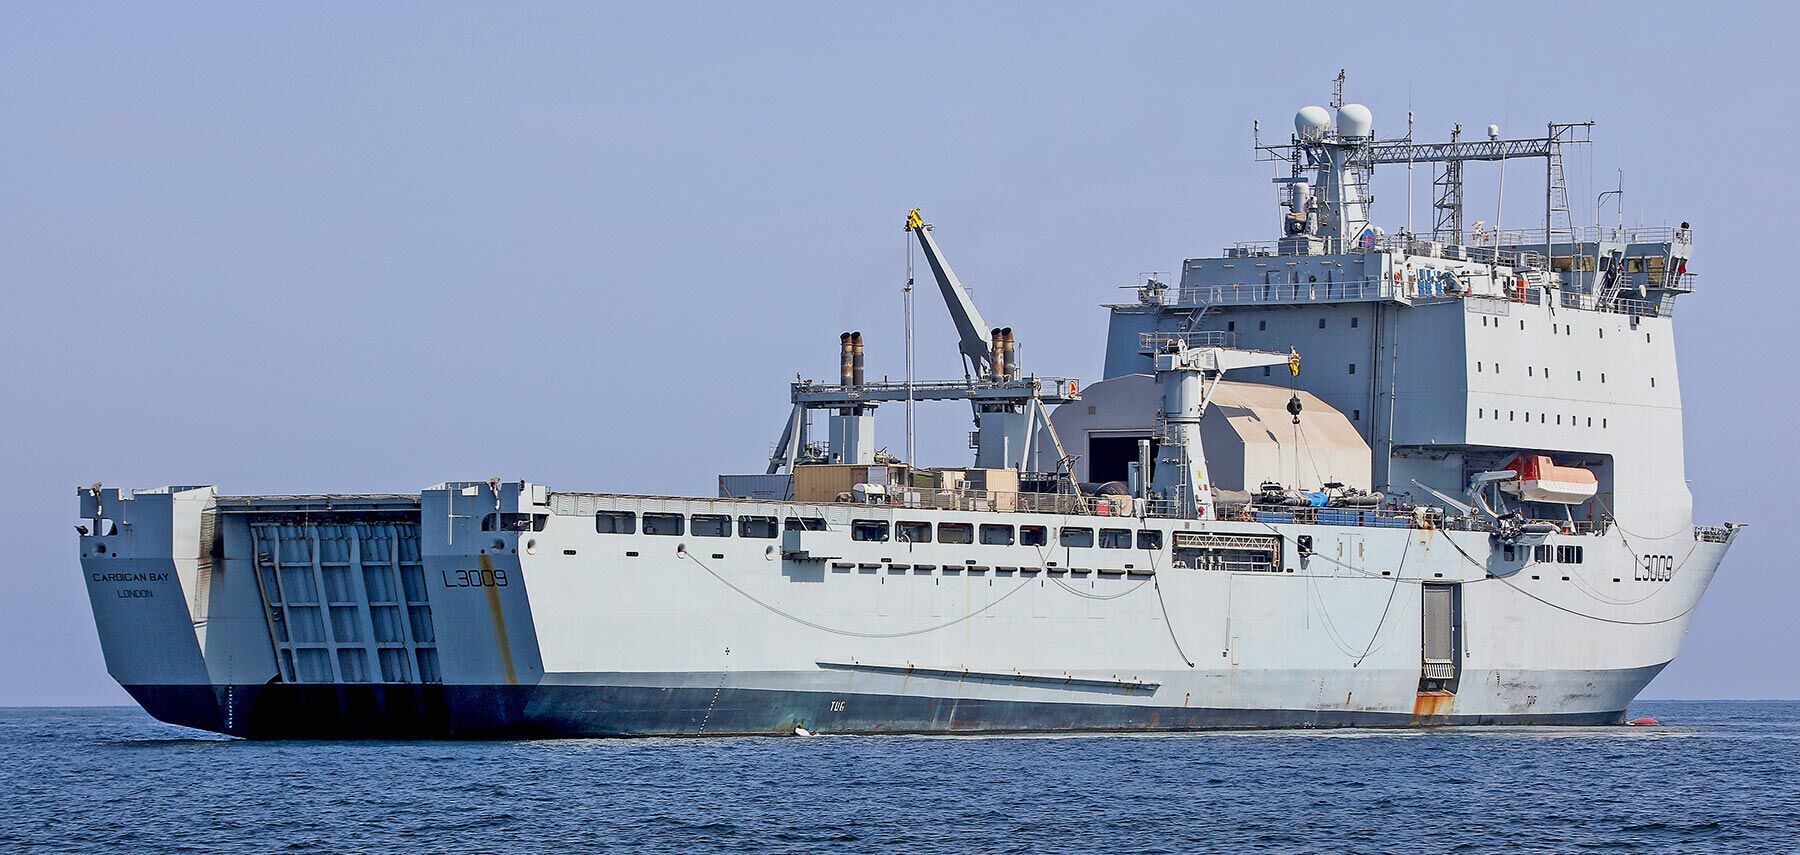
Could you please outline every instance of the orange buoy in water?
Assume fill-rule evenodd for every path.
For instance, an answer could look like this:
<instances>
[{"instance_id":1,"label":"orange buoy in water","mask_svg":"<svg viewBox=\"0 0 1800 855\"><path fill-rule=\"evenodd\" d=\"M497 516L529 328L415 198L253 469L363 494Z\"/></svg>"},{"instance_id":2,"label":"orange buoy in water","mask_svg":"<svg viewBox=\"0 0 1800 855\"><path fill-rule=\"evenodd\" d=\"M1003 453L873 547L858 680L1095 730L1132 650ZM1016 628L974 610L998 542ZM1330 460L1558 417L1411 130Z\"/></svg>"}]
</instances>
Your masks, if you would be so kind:
<instances>
[{"instance_id":1,"label":"orange buoy in water","mask_svg":"<svg viewBox=\"0 0 1800 855\"><path fill-rule=\"evenodd\" d=\"M1658 726L1662 723L1655 718L1646 716L1632 719L1627 722L1628 725L1637 726Z\"/></svg>"}]
</instances>

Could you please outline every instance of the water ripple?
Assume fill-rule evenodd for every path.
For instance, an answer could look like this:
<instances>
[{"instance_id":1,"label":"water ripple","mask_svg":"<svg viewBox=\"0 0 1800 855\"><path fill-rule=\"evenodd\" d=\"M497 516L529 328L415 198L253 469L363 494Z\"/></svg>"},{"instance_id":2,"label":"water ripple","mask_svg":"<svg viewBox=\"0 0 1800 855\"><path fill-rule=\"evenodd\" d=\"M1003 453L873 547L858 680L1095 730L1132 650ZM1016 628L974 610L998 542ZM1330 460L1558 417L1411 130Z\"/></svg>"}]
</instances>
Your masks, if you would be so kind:
<instances>
[{"instance_id":1,"label":"water ripple","mask_svg":"<svg viewBox=\"0 0 1800 855\"><path fill-rule=\"evenodd\" d=\"M154 722L137 709L0 709L0 850L176 852L282 851L967 852L1385 852L1800 852L1800 751L1800 702L1656 702L1641 710L1676 724L1659 728L1466 728L1419 731L1348 730L1140 736L749 739L442 743L255 743L207 736Z\"/></svg>"}]
</instances>

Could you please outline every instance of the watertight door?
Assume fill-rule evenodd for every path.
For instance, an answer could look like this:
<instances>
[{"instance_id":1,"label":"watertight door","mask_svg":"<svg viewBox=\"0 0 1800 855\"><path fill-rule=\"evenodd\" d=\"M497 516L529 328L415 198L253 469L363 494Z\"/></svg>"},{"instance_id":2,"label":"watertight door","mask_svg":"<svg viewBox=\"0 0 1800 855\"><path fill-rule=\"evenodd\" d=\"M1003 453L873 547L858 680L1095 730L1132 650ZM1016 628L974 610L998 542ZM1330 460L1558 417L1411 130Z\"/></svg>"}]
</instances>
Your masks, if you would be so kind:
<instances>
[{"instance_id":1,"label":"watertight door","mask_svg":"<svg viewBox=\"0 0 1800 855\"><path fill-rule=\"evenodd\" d=\"M1457 589L1456 585L1427 583L1422 586L1422 678L1429 680L1453 680L1456 675L1456 658Z\"/></svg>"}]
</instances>

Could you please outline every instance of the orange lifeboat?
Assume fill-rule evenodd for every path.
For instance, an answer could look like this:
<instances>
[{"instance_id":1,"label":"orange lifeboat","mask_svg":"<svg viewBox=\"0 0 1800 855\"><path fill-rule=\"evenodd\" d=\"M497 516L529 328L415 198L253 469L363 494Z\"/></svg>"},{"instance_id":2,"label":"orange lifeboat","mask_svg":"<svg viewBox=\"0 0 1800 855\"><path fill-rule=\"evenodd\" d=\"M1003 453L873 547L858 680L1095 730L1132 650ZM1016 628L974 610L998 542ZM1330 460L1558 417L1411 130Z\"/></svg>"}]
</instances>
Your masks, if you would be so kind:
<instances>
[{"instance_id":1,"label":"orange lifeboat","mask_svg":"<svg viewBox=\"0 0 1800 855\"><path fill-rule=\"evenodd\" d=\"M1557 466L1548 455L1520 454L1504 467L1518 473L1518 479L1501 483L1501 490L1517 495L1525 501L1565 504L1580 504L1594 497L1598 489L1597 478L1590 470L1580 467Z\"/></svg>"}]
</instances>

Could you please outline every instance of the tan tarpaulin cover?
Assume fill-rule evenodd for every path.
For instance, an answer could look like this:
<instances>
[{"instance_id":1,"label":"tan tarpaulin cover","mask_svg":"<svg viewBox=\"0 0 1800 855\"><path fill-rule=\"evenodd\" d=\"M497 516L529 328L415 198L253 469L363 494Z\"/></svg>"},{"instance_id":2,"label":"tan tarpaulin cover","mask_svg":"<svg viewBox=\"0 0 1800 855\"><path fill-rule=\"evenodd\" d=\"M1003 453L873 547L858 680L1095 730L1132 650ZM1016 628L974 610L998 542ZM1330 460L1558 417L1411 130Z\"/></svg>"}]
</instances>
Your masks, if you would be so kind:
<instances>
[{"instance_id":1,"label":"tan tarpaulin cover","mask_svg":"<svg viewBox=\"0 0 1800 855\"><path fill-rule=\"evenodd\" d=\"M1369 447L1348 418L1310 393L1301 390L1302 412L1298 434L1286 409L1292 390L1284 386L1221 380L1202 423L1202 437L1213 484L1221 489L1253 490L1266 480L1312 490L1331 480L1366 491L1371 485L1371 455ZM1085 461L1089 435L1109 436L1148 435L1154 430L1161 395L1151 375L1127 375L1098 382L1083 389L1081 401L1059 406L1050 417L1069 453L1083 456L1076 466L1079 479L1088 480ZM1040 437L1039 459L1051 462L1056 458L1047 437Z\"/></svg>"}]
</instances>

